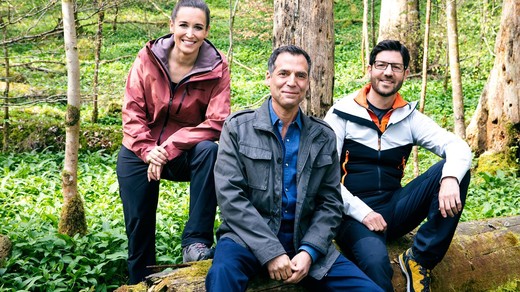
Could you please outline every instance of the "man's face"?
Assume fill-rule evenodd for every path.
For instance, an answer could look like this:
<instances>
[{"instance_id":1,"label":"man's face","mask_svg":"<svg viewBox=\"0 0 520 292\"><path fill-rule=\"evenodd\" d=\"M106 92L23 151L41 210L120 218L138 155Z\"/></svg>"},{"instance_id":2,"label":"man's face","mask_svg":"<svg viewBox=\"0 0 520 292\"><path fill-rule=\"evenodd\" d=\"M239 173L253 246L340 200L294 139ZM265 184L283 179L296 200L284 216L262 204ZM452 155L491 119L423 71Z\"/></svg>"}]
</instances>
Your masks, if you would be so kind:
<instances>
[{"instance_id":1,"label":"man's face","mask_svg":"<svg viewBox=\"0 0 520 292\"><path fill-rule=\"evenodd\" d=\"M376 93L382 97L389 97L395 95L401 87L406 77L409 73L409 69L405 69L401 72L395 72L404 66L401 54L397 51L382 51L376 56L374 64L368 67L368 71L370 75L370 80L372 88ZM375 67L383 68L385 63L399 64L400 65L393 66L389 64L385 69L379 69ZM376 64L380 65L376 66Z\"/></svg>"},{"instance_id":2,"label":"man's face","mask_svg":"<svg viewBox=\"0 0 520 292\"><path fill-rule=\"evenodd\" d=\"M272 73L267 72L266 77L266 83L270 88L272 99L274 110L283 110L289 112L297 111L300 103L304 98L309 87L308 65L306 59L303 55L293 55L287 52L279 54L274 64L274 69Z\"/></svg>"}]
</instances>

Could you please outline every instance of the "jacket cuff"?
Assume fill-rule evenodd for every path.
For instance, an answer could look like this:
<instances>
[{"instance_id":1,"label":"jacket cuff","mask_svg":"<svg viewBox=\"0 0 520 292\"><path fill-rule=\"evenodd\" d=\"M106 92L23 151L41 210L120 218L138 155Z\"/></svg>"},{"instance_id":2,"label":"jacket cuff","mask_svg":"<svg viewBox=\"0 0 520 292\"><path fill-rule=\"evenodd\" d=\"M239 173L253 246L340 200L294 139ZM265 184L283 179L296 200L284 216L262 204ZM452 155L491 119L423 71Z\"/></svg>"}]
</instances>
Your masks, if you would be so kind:
<instances>
[{"instance_id":1,"label":"jacket cuff","mask_svg":"<svg viewBox=\"0 0 520 292\"><path fill-rule=\"evenodd\" d=\"M167 151L168 155L168 161L171 161L182 154L182 152L184 151L180 150L171 144L166 144L161 146Z\"/></svg>"}]
</instances>

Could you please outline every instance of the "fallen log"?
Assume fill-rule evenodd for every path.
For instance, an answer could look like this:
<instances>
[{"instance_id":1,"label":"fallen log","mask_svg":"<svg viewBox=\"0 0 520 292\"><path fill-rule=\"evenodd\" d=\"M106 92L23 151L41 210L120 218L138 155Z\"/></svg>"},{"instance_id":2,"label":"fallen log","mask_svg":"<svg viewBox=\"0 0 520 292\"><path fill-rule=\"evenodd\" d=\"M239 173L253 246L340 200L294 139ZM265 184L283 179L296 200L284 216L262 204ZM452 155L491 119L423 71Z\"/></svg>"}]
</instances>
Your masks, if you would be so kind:
<instances>
[{"instance_id":1,"label":"fallen log","mask_svg":"<svg viewBox=\"0 0 520 292\"><path fill-rule=\"evenodd\" d=\"M484 291L498 287L510 281L520 280L520 216L513 217L495 218L487 220L466 222L460 223L448 252L443 260L432 272L432 291ZM158 274L139 286L123 286L115 291L205 291L204 284L205 276L211 264L210 260L191 264L188 266ZM414 235L410 234L389 245L389 252L394 273L393 282L396 291L406 291L406 284L399 267L397 256L410 246ZM306 291L302 287L294 285L286 285L280 282L270 280L265 277L259 277L252 280L247 291Z\"/></svg>"}]
</instances>

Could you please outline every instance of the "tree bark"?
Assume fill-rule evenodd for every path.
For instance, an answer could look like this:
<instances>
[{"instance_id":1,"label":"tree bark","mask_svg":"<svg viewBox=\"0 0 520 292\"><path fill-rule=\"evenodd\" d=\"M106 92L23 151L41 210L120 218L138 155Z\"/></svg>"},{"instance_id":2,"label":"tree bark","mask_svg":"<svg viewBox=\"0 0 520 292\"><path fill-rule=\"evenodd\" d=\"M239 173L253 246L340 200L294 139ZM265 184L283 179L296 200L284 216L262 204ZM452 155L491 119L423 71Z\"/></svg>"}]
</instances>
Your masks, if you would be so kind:
<instances>
[{"instance_id":1,"label":"tree bark","mask_svg":"<svg viewBox=\"0 0 520 292\"><path fill-rule=\"evenodd\" d=\"M66 56L68 82L67 93L67 104L68 104L66 116L66 138L64 168L62 172L62 183L64 202L59 223L59 232L71 236L78 234L85 234L87 230L83 203L77 188L77 172L79 141L80 103L80 78L79 63L74 16L74 6L72 0L62 0L62 9L64 29L64 40Z\"/></svg>"},{"instance_id":2,"label":"tree bark","mask_svg":"<svg viewBox=\"0 0 520 292\"><path fill-rule=\"evenodd\" d=\"M469 143L477 155L487 152L494 153L508 153L516 149L516 158L520 157L519 149L520 131L520 65L520 20L520 2L516 0L504 0L503 5L500 29L497 35L495 47L495 61L486 85L481 95L477 108L467 129Z\"/></svg>"},{"instance_id":3,"label":"tree bark","mask_svg":"<svg viewBox=\"0 0 520 292\"><path fill-rule=\"evenodd\" d=\"M229 66L230 73L232 71L233 59L233 36L234 22L239 2L239 0L235 0L234 4L234 6L232 2L233 0L229 0L229 12L230 16L229 23L229 48L227 53L227 57Z\"/></svg>"},{"instance_id":4,"label":"tree bark","mask_svg":"<svg viewBox=\"0 0 520 292\"><path fill-rule=\"evenodd\" d=\"M432 273L432 291L484 291L495 288L520 277L520 216L516 216L460 223L450 247L445 257ZM197 262L161 275L151 277L150 281L156 284L136 286L123 286L115 291L146 291L149 287L162 288L168 291L205 291L204 284L205 276L211 264L211 260ZM405 279L401 274L397 258L404 251L412 245L413 234L409 234L397 241L389 244L389 254L394 272L393 283L395 291L406 291ZM263 276L252 280L247 291L305 291L301 286L287 285L277 281L272 281Z\"/></svg>"},{"instance_id":5,"label":"tree bark","mask_svg":"<svg viewBox=\"0 0 520 292\"><path fill-rule=\"evenodd\" d=\"M9 143L9 132L10 128L9 117L9 103L10 81L10 69L9 54L8 45L4 43L3 48L4 55L5 75L5 86L3 94L4 100L5 100L4 105L4 116L2 124L3 128L3 139L2 144L3 150L5 153L8 149ZM7 29L7 25L4 25L3 17L0 16L0 26L3 26L3 36L4 42L8 36ZM7 23L9 23L10 13L10 7L8 7L7 14Z\"/></svg>"},{"instance_id":6,"label":"tree bark","mask_svg":"<svg viewBox=\"0 0 520 292\"><path fill-rule=\"evenodd\" d=\"M102 45L103 31L104 11L104 7L103 0L96 0L95 3L98 8L98 28L96 33L95 46L95 67L93 81L93 104L92 117L91 119L92 123L97 123L98 117L98 94L99 84L98 80L100 63L100 56Z\"/></svg>"},{"instance_id":7,"label":"tree bark","mask_svg":"<svg viewBox=\"0 0 520 292\"><path fill-rule=\"evenodd\" d=\"M274 33L273 44L274 48L284 45L297 45L309 53L312 61L312 66L310 74L310 88L305 99L302 103L301 107L307 114L319 117L323 117L333 103L334 49L333 10L333 0L300 0L296 1L288 0L274 0Z\"/></svg>"},{"instance_id":8,"label":"tree bark","mask_svg":"<svg viewBox=\"0 0 520 292\"><path fill-rule=\"evenodd\" d=\"M450 72L452 88L453 111L454 117L454 133L465 140L466 134L465 129L464 106L462 88L460 68L458 42L458 37L456 5L456 0L446 0L447 10L446 8L447 18L448 44L449 56Z\"/></svg>"},{"instance_id":9,"label":"tree bark","mask_svg":"<svg viewBox=\"0 0 520 292\"><path fill-rule=\"evenodd\" d=\"M389 39L399 40L407 47L410 52L411 59L410 62L410 69L411 73L417 73L420 69L419 54L421 38L420 29L419 8L419 4L418 0L382 0L379 21L379 34L378 41Z\"/></svg>"},{"instance_id":10,"label":"tree bark","mask_svg":"<svg viewBox=\"0 0 520 292\"><path fill-rule=\"evenodd\" d=\"M428 59L429 37L430 24L431 8L431 0L427 0L426 7L426 12L425 29L423 45L423 51L422 74L422 81L420 101L419 110L421 113L424 112L425 100L426 96L427 84L427 78L428 74L427 70L428 66ZM418 151L418 147L414 145L413 150L413 156L414 176L418 177L420 173L419 166Z\"/></svg>"},{"instance_id":11,"label":"tree bark","mask_svg":"<svg viewBox=\"0 0 520 292\"><path fill-rule=\"evenodd\" d=\"M363 15L362 36L361 56L362 62L362 71L364 76L367 72L367 65L369 64L370 48L369 42L368 23L368 17L369 5L368 0L363 0Z\"/></svg>"}]
</instances>

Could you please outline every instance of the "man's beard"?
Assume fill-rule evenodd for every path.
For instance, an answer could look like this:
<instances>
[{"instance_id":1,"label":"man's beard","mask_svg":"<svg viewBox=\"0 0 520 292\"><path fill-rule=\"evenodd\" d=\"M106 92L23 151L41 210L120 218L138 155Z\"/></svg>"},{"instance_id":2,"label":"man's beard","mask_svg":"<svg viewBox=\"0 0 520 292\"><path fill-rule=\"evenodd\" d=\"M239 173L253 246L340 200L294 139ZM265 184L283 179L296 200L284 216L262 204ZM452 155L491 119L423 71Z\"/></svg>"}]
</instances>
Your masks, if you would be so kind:
<instances>
[{"instance_id":1,"label":"man's beard","mask_svg":"<svg viewBox=\"0 0 520 292\"><path fill-rule=\"evenodd\" d=\"M379 95L383 97L389 97L397 93L402 86L403 82L403 80L400 81L396 83L396 85L394 88L394 89L389 92L381 92L377 86L377 79L373 78L371 80L371 88Z\"/></svg>"}]
</instances>

